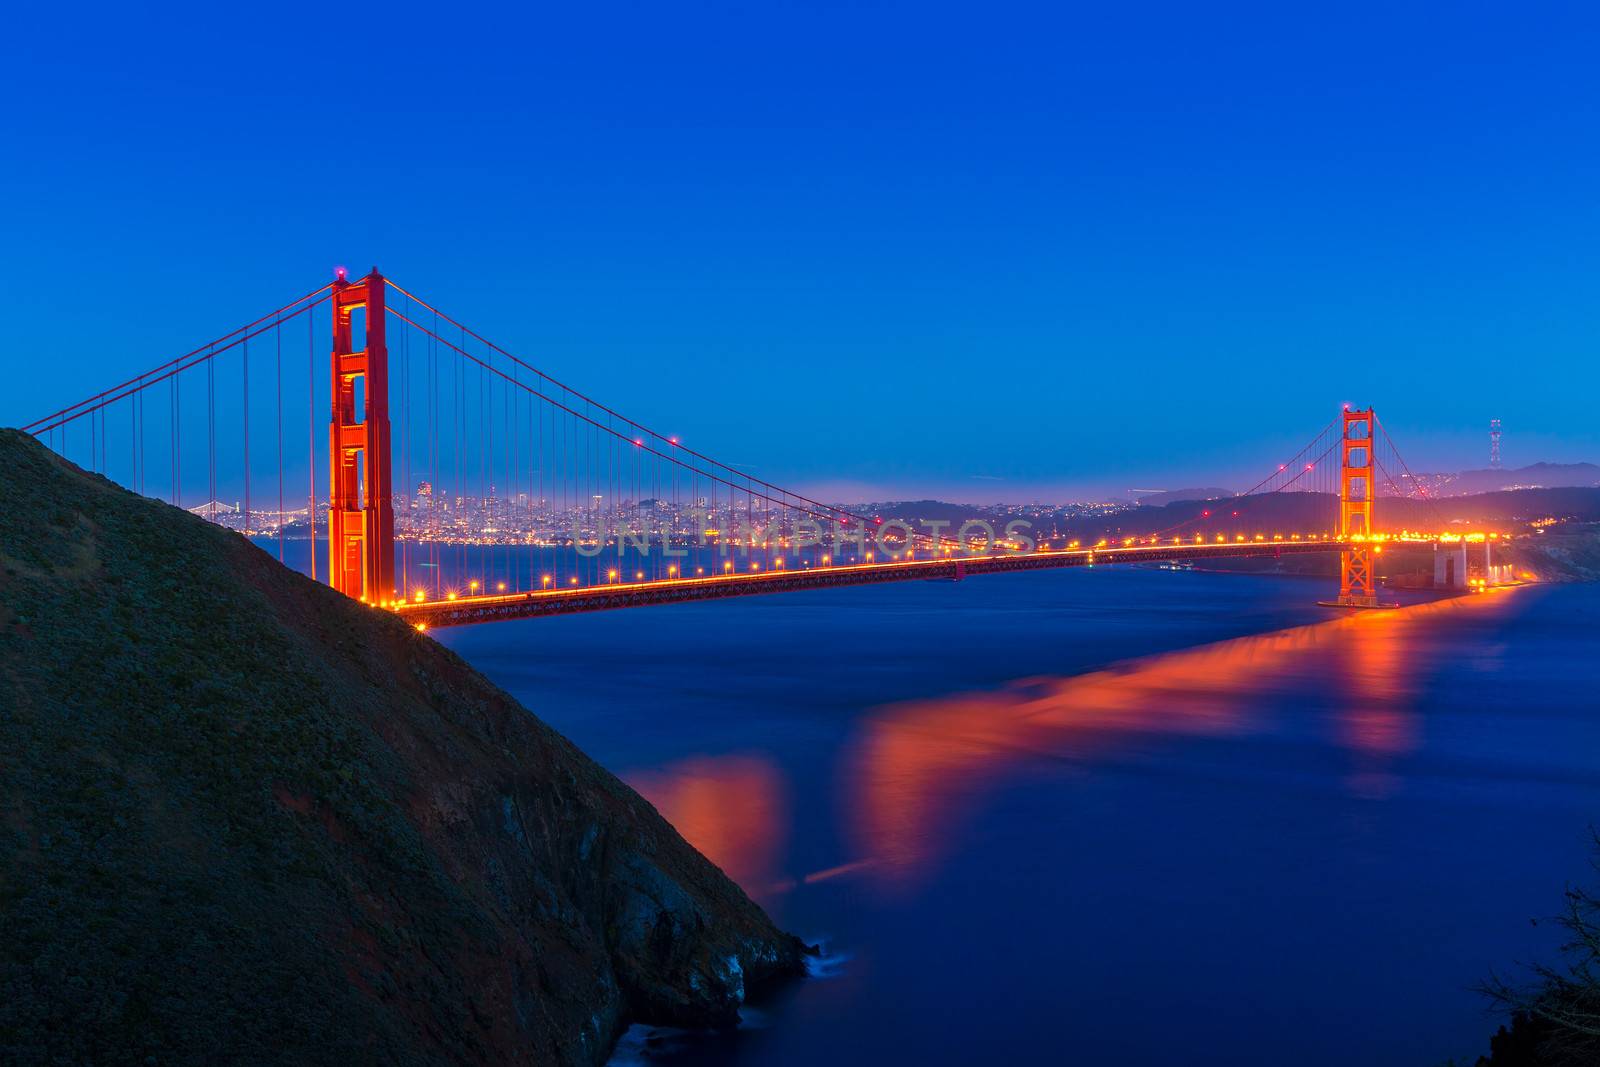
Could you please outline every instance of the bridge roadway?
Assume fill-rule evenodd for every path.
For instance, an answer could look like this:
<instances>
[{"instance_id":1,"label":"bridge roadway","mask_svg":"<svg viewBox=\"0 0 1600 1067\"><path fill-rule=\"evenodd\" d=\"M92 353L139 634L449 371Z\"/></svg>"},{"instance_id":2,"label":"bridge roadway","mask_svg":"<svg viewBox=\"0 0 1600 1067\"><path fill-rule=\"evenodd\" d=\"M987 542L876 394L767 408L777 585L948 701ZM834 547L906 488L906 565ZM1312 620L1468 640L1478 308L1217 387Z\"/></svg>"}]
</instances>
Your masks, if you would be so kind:
<instances>
[{"instance_id":1,"label":"bridge roadway","mask_svg":"<svg viewBox=\"0 0 1600 1067\"><path fill-rule=\"evenodd\" d=\"M602 610L893 581L955 579L986 574L1054 568L1125 563L1261 557L1336 551L1345 546L1339 539L1100 547L872 563L678 578L501 594L460 597L453 600L409 602L393 610L420 629Z\"/></svg>"}]
</instances>

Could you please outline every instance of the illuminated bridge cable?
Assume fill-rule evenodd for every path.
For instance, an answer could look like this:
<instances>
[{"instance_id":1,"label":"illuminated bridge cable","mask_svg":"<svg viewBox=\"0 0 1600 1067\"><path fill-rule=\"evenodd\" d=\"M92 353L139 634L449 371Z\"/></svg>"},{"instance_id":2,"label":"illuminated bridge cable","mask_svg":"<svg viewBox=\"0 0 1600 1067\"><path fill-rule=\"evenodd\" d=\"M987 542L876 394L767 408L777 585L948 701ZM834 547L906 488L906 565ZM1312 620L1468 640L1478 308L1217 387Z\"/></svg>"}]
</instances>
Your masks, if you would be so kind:
<instances>
[{"instance_id":1,"label":"illuminated bridge cable","mask_svg":"<svg viewBox=\"0 0 1600 1067\"><path fill-rule=\"evenodd\" d=\"M1334 429L1340 419L1336 416L1287 462L1239 496L1252 496L1274 479L1285 473L1289 469L1298 467L1305 455L1318 447L1324 436Z\"/></svg>"},{"instance_id":2,"label":"illuminated bridge cable","mask_svg":"<svg viewBox=\"0 0 1600 1067\"><path fill-rule=\"evenodd\" d=\"M414 520L412 513L415 496L410 473L409 450L410 436L409 389L409 333L403 332L400 346L399 405L401 426L407 429L399 437L400 490L392 495L398 512L396 520L395 535L400 562L401 576L397 590L400 599L410 598L411 588L409 560L410 528ZM402 528L399 515L403 514L408 520Z\"/></svg>"},{"instance_id":3,"label":"illuminated bridge cable","mask_svg":"<svg viewBox=\"0 0 1600 1067\"><path fill-rule=\"evenodd\" d=\"M171 489L171 505L179 506L181 473L181 401L179 389L180 378L176 375L170 378L170 420L169 431L172 484Z\"/></svg>"},{"instance_id":4,"label":"illuminated bridge cable","mask_svg":"<svg viewBox=\"0 0 1600 1067\"><path fill-rule=\"evenodd\" d=\"M1428 492L1426 487L1412 472L1383 424L1375 419L1379 432L1390 451L1411 483L1418 496L1426 502L1439 530L1445 529L1447 525L1435 498Z\"/></svg>"},{"instance_id":5,"label":"illuminated bridge cable","mask_svg":"<svg viewBox=\"0 0 1600 1067\"><path fill-rule=\"evenodd\" d=\"M442 312L436 307L389 279L384 279L390 287L435 314L436 318L458 328L463 338L470 337L553 386L560 388L569 399L575 399L642 434L667 444L705 463L779 494L810 506L833 517L842 516L869 525L874 523L870 517L839 509L764 481L681 444L676 438L651 429L555 379L543 371L470 329ZM737 484L725 480L724 484Z\"/></svg>"},{"instance_id":6,"label":"illuminated bridge cable","mask_svg":"<svg viewBox=\"0 0 1600 1067\"><path fill-rule=\"evenodd\" d=\"M205 362L207 390L207 445L208 467L208 501L206 505L209 520L215 521L217 499L215 453L215 364L209 356Z\"/></svg>"},{"instance_id":7,"label":"illuminated bridge cable","mask_svg":"<svg viewBox=\"0 0 1600 1067\"><path fill-rule=\"evenodd\" d=\"M251 480L249 442L249 354L248 340L242 344L242 443L244 486L244 515L243 530L244 536L248 539L251 532Z\"/></svg>"},{"instance_id":8,"label":"illuminated bridge cable","mask_svg":"<svg viewBox=\"0 0 1600 1067\"><path fill-rule=\"evenodd\" d=\"M238 335L254 329L274 319L282 313L319 297L332 287L330 282L251 322L200 346L153 369L21 427L23 431L37 436L41 433L83 415L92 407L102 406L101 401L110 402L120 399L130 387L138 387L133 391L167 378L165 372L173 368L188 369L180 365Z\"/></svg>"},{"instance_id":9,"label":"illuminated bridge cable","mask_svg":"<svg viewBox=\"0 0 1600 1067\"><path fill-rule=\"evenodd\" d=\"M728 487L730 491L748 492L753 496L804 512L815 518L834 522L841 511L817 503L814 508L803 507L783 498L805 499L757 479L748 479L742 483L670 456L645 440L630 439L634 447L668 462L675 463L708 479ZM519 387L568 416L570 427L570 440L568 448L570 480L573 484L591 477L591 465L579 463L578 449L583 449L592 457L592 443L584 443L580 423L592 433L603 431L618 438L627 438L624 434L534 388L527 382L517 382ZM433 338L437 342L509 383L513 379L498 368L490 368L481 358L446 338L436 335L395 308L388 307L389 313ZM774 490L779 496L756 492L751 486L751 482ZM734 469L715 461L708 461L708 465L728 470ZM458 470L458 485L462 479Z\"/></svg>"},{"instance_id":10,"label":"illuminated bridge cable","mask_svg":"<svg viewBox=\"0 0 1600 1067\"><path fill-rule=\"evenodd\" d=\"M203 346L142 375L23 427L23 431L37 437L84 417L103 413L104 409L142 390L211 361L241 344L274 328L274 323L258 320L249 327L242 327L219 340ZM315 307L317 302L302 305L284 316L286 321Z\"/></svg>"},{"instance_id":11,"label":"illuminated bridge cable","mask_svg":"<svg viewBox=\"0 0 1600 1067\"><path fill-rule=\"evenodd\" d=\"M316 379L316 350L313 314L307 314L308 336L308 390L308 519L311 543L310 560L310 575L313 580L317 579L316 500L316 451L315 447L316 433L315 383Z\"/></svg>"},{"instance_id":12,"label":"illuminated bridge cable","mask_svg":"<svg viewBox=\"0 0 1600 1067\"><path fill-rule=\"evenodd\" d=\"M1322 464L1338 446L1337 435L1331 443L1324 443L1340 421L1337 415L1287 462L1234 499L1282 492L1299 483L1309 473L1317 472L1312 481L1321 475ZM1159 539L1201 523L1212 516L1203 510L1202 513L1177 522L1148 536ZM1310 462L1303 462L1306 456L1321 448ZM1278 482L1265 493L1260 492L1264 486Z\"/></svg>"},{"instance_id":13,"label":"illuminated bridge cable","mask_svg":"<svg viewBox=\"0 0 1600 1067\"><path fill-rule=\"evenodd\" d=\"M277 539L278 545L278 556L281 564L284 559L284 542L285 510L283 464L283 405L282 382L282 326L281 319L276 323L275 340L276 418L276 443L278 506Z\"/></svg>"}]
</instances>

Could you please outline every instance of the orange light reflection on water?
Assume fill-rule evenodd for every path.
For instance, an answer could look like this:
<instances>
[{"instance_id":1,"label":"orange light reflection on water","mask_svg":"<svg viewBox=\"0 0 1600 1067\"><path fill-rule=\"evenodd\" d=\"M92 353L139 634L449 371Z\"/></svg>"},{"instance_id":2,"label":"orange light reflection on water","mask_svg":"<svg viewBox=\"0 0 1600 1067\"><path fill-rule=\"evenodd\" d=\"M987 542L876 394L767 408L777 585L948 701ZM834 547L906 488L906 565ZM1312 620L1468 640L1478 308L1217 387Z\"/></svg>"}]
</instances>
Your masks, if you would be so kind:
<instances>
[{"instance_id":1,"label":"orange light reflection on water","mask_svg":"<svg viewBox=\"0 0 1600 1067\"><path fill-rule=\"evenodd\" d=\"M1077 676L1021 680L1004 689L888 706L866 723L843 763L849 838L884 888L904 888L916 882L960 837L963 814L1028 760L1092 768L1096 761L1160 756L1163 739L1230 736L1321 728L1331 742L1352 754L1344 787L1359 796L1384 796L1394 785L1386 766L1421 743L1414 699L1439 650L1438 622L1453 613L1491 611L1503 594L1440 601L1398 609L1354 612L1328 621L1146 658ZM1304 720L1305 693L1326 680L1331 724Z\"/></svg>"},{"instance_id":2,"label":"orange light reflection on water","mask_svg":"<svg viewBox=\"0 0 1600 1067\"><path fill-rule=\"evenodd\" d=\"M624 780L652 803L690 844L705 855L751 895L760 898L787 888L777 873L790 828L787 790L782 772L768 759L750 754L692 757L659 769L623 774Z\"/></svg>"}]
</instances>

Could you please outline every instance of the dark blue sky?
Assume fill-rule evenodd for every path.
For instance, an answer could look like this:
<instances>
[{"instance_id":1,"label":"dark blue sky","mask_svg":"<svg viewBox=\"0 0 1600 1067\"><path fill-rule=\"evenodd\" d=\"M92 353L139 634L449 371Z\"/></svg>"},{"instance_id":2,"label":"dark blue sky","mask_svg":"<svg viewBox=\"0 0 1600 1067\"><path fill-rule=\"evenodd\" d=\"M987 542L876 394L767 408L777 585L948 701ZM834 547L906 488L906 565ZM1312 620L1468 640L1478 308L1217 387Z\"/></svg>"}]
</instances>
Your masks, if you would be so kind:
<instances>
[{"instance_id":1,"label":"dark blue sky","mask_svg":"<svg viewBox=\"0 0 1600 1067\"><path fill-rule=\"evenodd\" d=\"M433 6L368 5L378 23L336 22L364 5L323 5L292 13L218 4L156 19L135 8L22 15L1 47L0 84L9 105L0 172L0 298L7 316L0 423L18 424L223 331L324 280L333 264L376 265L512 349L628 413L780 483L900 496L929 491L971 499L1020 498L1057 490L1246 483L1314 433L1343 401L1376 405L1416 469L1484 465L1488 418L1504 418L1506 461L1600 459L1595 299L1600 287L1600 17L1578 5L1136 5L953 5L924 3Z\"/></svg>"}]
</instances>

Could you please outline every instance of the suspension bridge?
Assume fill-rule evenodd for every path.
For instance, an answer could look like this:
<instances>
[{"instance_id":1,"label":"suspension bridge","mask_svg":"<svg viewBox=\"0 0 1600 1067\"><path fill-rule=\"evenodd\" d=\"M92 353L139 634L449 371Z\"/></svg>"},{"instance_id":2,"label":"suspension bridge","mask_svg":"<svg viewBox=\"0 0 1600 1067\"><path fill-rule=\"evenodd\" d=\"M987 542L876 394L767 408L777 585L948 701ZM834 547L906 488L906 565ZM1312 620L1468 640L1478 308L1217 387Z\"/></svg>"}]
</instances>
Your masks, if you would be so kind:
<instances>
[{"instance_id":1,"label":"suspension bridge","mask_svg":"<svg viewBox=\"0 0 1600 1067\"><path fill-rule=\"evenodd\" d=\"M428 627L805 589L1114 563L1339 553L1340 585L1334 604L1355 608L1378 605L1374 557L1395 537L1427 538L1378 524L1380 499L1431 502L1371 409L1346 408L1240 498L1301 492L1324 508L1307 530L1220 533L1210 511L1157 532L1085 545L976 522L956 529L864 514L781 488L623 415L513 354L375 270L353 281L341 269L332 281L220 337L23 427L68 460L233 529L352 598Z\"/></svg>"}]
</instances>

